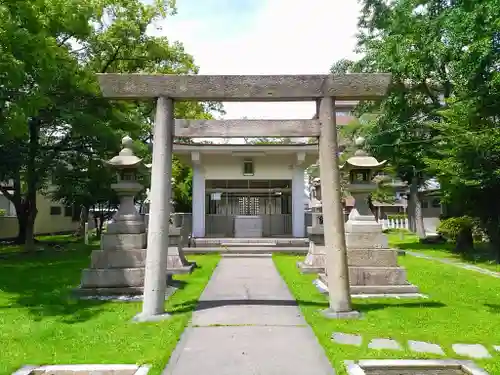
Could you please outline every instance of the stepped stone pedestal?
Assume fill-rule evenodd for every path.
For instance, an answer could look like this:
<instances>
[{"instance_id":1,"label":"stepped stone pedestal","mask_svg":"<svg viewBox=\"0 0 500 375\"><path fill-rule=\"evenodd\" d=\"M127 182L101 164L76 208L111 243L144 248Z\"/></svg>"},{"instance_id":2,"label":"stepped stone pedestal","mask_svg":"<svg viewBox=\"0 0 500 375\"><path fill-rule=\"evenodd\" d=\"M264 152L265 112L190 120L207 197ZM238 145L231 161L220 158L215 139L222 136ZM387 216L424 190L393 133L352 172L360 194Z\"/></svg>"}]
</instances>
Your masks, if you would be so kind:
<instances>
[{"instance_id":1,"label":"stepped stone pedestal","mask_svg":"<svg viewBox=\"0 0 500 375\"><path fill-rule=\"evenodd\" d=\"M82 271L81 285L77 293L81 295L133 295L142 294L144 283L146 252L146 233L132 235L128 234L116 235L110 238L118 239L111 248L105 248L106 244L115 240L106 239L110 234L104 232L101 243L101 250L92 251L90 267ZM197 264L188 262L178 245L181 244L180 228L171 228L169 236L169 242L167 264L167 280L171 280L171 275L191 273Z\"/></svg>"},{"instance_id":2,"label":"stepped stone pedestal","mask_svg":"<svg viewBox=\"0 0 500 375\"><path fill-rule=\"evenodd\" d=\"M324 235L324 230L322 218L321 190L320 179L316 177L311 184L310 192L312 225L306 228L309 241L309 248L305 260L296 264L302 273L318 273L324 271L326 265Z\"/></svg>"},{"instance_id":3,"label":"stepped stone pedestal","mask_svg":"<svg viewBox=\"0 0 500 375\"><path fill-rule=\"evenodd\" d=\"M409 283L407 279L406 270L398 265L397 250L388 248L387 239L382 232L381 225L375 222L378 225L370 225L363 228L353 228L360 231L357 232L349 232L348 226L349 222L346 225L346 235L347 255L349 271L350 290L351 294L413 294L419 292L417 287ZM319 279L326 285L328 285L324 265L319 275ZM317 256L316 264L324 263L324 253ZM366 230L373 230L373 232L366 232ZM323 260L319 259L323 256Z\"/></svg>"},{"instance_id":4,"label":"stepped stone pedestal","mask_svg":"<svg viewBox=\"0 0 500 375\"><path fill-rule=\"evenodd\" d=\"M418 293L418 288L414 285L410 284L407 279L406 270L398 265L398 251L389 248L386 235L382 231L382 225L376 221L368 205L368 195L376 189L376 184L372 182L373 173L386 163L380 162L360 149L340 168L344 171L349 172L349 191L355 200L355 204L349 215L349 219L345 224L345 233L349 274L350 290L351 294L413 294ZM325 244L319 232L310 238L316 242L314 246L321 246ZM324 284L328 285L325 267L318 277ZM360 138L356 145L360 146L365 141ZM315 259L316 264L322 264L321 260ZM316 254L322 253L316 250Z\"/></svg>"},{"instance_id":5,"label":"stepped stone pedestal","mask_svg":"<svg viewBox=\"0 0 500 375\"><path fill-rule=\"evenodd\" d=\"M118 211L113 218L113 222L108 225L107 232L102 234L101 241L101 249L92 252L90 267L83 270L80 287L74 291L80 296L117 295L139 295L143 293L147 247L147 235L144 220L137 211L134 204L134 197L143 187L135 179L135 175L129 171L141 161L132 154L123 155L124 150L131 151L129 141L124 138L125 149L120 152L122 164L118 164L122 171L117 183L111 186L119 194L120 204ZM171 275L175 274L190 273L195 265L188 262L182 252L182 245L181 228L170 227L169 235L167 273L167 282L171 279ZM107 163L117 166L115 157ZM124 161L122 156L127 156Z\"/></svg>"},{"instance_id":6,"label":"stepped stone pedestal","mask_svg":"<svg viewBox=\"0 0 500 375\"><path fill-rule=\"evenodd\" d=\"M299 270L303 273L317 273L324 272L325 268L325 260L324 231L323 225L319 225L315 226L307 227L307 231L309 240L309 248L308 252L304 261L298 263Z\"/></svg>"},{"instance_id":7,"label":"stepped stone pedestal","mask_svg":"<svg viewBox=\"0 0 500 375\"><path fill-rule=\"evenodd\" d=\"M396 294L419 293L418 288L408 282L405 268L398 266L397 250L389 248L386 235L382 231L382 225L376 221L367 204L368 193L357 193L355 197L356 201L355 206L351 212L345 225L351 293L356 294ZM326 278L324 274L319 277L326 285Z\"/></svg>"}]
</instances>

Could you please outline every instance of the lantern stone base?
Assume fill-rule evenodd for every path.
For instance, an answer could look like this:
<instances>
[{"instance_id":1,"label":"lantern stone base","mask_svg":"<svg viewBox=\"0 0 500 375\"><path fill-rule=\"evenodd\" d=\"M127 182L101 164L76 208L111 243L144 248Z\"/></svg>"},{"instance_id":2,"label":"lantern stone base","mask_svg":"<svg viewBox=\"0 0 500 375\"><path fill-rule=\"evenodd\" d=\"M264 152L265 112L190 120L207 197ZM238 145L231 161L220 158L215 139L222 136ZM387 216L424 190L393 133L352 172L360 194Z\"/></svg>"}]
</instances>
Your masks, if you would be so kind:
<instances>
[{"instance_id":1,"label":"lantern stone base","mask_svg":"<svg viewBox=\"0 0 500 375\"><path fill-rule=\"evenodd\" d=\"M119 268L97 269L93 269L89 268L82 271L81 288L85 289L100 288L135 288L139 287L142 288L144 284L145 268ZM166 274L170 276L174 274L174 271L166 270ZM187 269L186 272L190 272Z\"/></svg>"},{"instance_id":2,"label":"lantern stone base","mask_svg":"<svg viewBox=\"0 0 500 375\"><path fill-rule=\"evenodd\" d=\"M397 267L398 265L397 261L398 251L391 249L351 249L347 251L348 265L350 266L357 267L367 266L365 267L376 266ZM326 260L325 246L313 245L315 248L311 253L311 249L303 262L299 262L298 266L302 273L319 273L324 272Z\"/></svg>"},{"instance_id":3,"label":"lantern stone base","mask_svg":"<svg viewBox=\"0 0 500 375\"><path fill-rule=\"evenodd\" d=\"M368 222L364 232L353 233L346 232L347 259L349 270L350 289L352 294L395 294L418 293L418 288L407 281L406 269L398 266L398 251L388 248L387 237L381 231L381 226ZM326 256L322 228L308 229L309 239L312 244L304 261L298 264L299 269L304 273L319 273L319 279L328 286L327 278L325 274Z\"/></svg>"},{"instance_id":4,"label":"lantern stone base","mask_svg":"<svg viewBox=\"0 0 500 375\"><path fill-rule=\"evenodd\" d=\"M346 245L347 249L389 249L387 238L385 234L381 232L363 232L359 233L345 232Z\"/></svg>"},{"instance_id":5,"label":"lantern stone base","mask_svg":"<svg viewBox=\"0 0 500 375\"><path fill-rule=\"evenodd\" d=\"M103 251L122 250L128 250L141 249L145 247L147 239L147 233L129 233L125 234L113 233L103 233L101 237L101 248Z\"/></svg>"},{"instance_id":6,"label":"lantern stone base","mask_svg":"<svg viewBox=\"0 0 500 375\"><path fill-rule=\"evenodd\" d=\"M418 294L420 289L416 286L407 282L404 284L397 284L363 285L353 285L351 282L350 289L350 293L353 295L391 295ZM328 286L328 281L325 273L321 273L317 276L321 282L327 286ZM357 277L364 272L367 272L367 270L362 271L358 270L351 271L351 266L349 269L349 276L353 275L353 276ZM391 280L391 277L389 276L380 276L381 272L376 278L379 280ZM376 280L372 276L371 280ZM398 276L396 276L393 280L397 279Z\"/></svg>"},{"instance_id":7,"label":"lantern stone base","mask_svg":"<svg viewBox=\"0 0 500 375\"><path fill-rule=\"evenodd\" d=\"M146 259L146 249L139 249L137 250L119 250L107 251L97 250L92 252L90 269L105 269L128 268L144 268ZM173 274L180 274L191 273L195 266L195 264L191 263L179 256L178 248L174 246L168 248L167 265L167 270Z\"/></svg>"},{"instance_id":8,"label":"lantern stone base","mask_svg":"<svg viewBox=\"0 0 500 375\"><path fill-rule=\"evenodd\" d=\"M111 288L79 288L74 290L74 295L78 297L104 297L108 298L111 297L110 299L122 297L139 297L143 295L143 287L113 287ZM167 285L167 289L165 293L165 300L173 294L178 288L172 285L170 280L168 280ZM127 299L123 299L126 301Z\"/></svg>"},{"instance_id":9,"label":"lantern stone base","mask_svg":"<svg viewBox=\"0 0 500 375\"><path fill-rule=\"evenodd\" d=\"M139 216L139 220L122 221L110 223L107 228L107 234L119 234L123 233L132 234L143 234L146 230L144 221Z\"/></svg>"},{"instance_id":10,"label":"lantern stone base","mask_svg":"<svg viewBox=\"0 0 500 375\"><path fill-rule=\"evenodd\" d=\"M146 247L147 237L146 233L103 233L101 240L101 250L92 251L90 268L83 270L80 287L75 291L78 296L99 295L133 295L142 294L144 283L146 257L147 251ZM177 228L171 228L169 239L169 245L167 254L167 279L171 280L171 276L175 274L184 274L191 273L196 266L195 263L188 262L178 245L181 239L180 232Z\"/></svg>"},{"instance_id":11,"label":"lantern stone base","mask_svg":"<svg viewBox=\"0 0 500 375\"><path fill-rule=\"evenodd\" d=\"M308 252L304 261L296 263L301 273L307 274L312 273L319 273L324 271L325 267L325 247L322 245L317 245L311 241L309 243L309 248Z\"/></svg>"},{"instance_id":12,"label":"lantern stone base","mask_svg":"<svg viewBox=\"0 0 500 375\"><path fill-rule=\"evenodd\" d=\"M325 263L325 252L324 241L323 226L318 226L314 227L308 227L309 248L305 260L302 262L298 262L297 265L302 273L318 273L324 271Z\"/></svg>"}]
</instances>

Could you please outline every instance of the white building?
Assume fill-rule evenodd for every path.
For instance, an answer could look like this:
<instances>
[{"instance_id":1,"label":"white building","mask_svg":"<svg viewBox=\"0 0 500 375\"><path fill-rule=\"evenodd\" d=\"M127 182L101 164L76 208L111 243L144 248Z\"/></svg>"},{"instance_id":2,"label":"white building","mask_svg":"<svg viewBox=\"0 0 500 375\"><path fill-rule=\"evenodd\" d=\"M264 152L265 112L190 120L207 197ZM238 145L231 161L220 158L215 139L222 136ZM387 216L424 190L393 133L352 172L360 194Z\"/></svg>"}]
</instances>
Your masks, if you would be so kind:
<instances>
[{"instance_id":1,"label":"white building","mask_svg":"<svg viewBox=\"0 0 500 375\"><path fill-rule=\"evenodd\" d=\"M228 237L305 237L305 184L304 173L306 168L318 160L318 145L310 144L284 144L260 145L238 144L174 144L174 153L182 162L191 165L193 170L192 221L192 233L194 238L213 237L221 238Z\"/></svg>"}]
</instances>

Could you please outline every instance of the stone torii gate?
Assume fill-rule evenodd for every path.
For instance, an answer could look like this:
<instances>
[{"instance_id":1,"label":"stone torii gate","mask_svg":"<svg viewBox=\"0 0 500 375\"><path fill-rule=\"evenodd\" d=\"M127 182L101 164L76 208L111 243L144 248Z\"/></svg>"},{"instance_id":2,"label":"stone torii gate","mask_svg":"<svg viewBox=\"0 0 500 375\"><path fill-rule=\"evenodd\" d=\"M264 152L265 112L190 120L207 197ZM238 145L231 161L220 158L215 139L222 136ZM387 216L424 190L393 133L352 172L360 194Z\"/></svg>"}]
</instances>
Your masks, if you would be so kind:
<instances>
[{"instance_id":1,"label":"stone torii gate","mask_svg":"<svg viewBox=\"0 0 500 375\"><path fill-rule=\"evenodd\" d=\"M335 100L352 100L375 99L385 95L391 78L390 74L302 75L219 75L159 75L137 74L99 74L98 78L103 95L111 99L132 100L157 99L153 137L154 145L151 178L151 206L148 233L144 289L142 312L135 317L137 321L159 320L168 317L164 309L164 299L165 295L171 189L171 169L173 136L188 137L319 137L320 176L322 181L323 213L325 236L326 265L329 289L329 308L324 313L327 317L338 318L358 317L358 313L352 310L350 297L343 214L341 199L336 122ZM174 119L174 100L259 102L268 101L317 101L317 117L309 120L204 120Z\"/></svg>"}]
</instances>

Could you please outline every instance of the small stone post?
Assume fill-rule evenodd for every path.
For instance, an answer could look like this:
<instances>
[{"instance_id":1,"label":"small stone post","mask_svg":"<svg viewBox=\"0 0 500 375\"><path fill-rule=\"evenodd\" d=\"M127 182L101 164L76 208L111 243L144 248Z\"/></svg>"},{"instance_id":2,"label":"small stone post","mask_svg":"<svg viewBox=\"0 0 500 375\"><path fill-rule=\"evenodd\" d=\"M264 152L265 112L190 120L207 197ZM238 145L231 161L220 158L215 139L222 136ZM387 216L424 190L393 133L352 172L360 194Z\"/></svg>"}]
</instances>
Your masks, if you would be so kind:
<instances>
[{"instance_id":1,"label":"small stone post","mask_svg":"<svg viewBox=\"0 0 500 375\"><path fill-rule=\"evenodd\" d=\"M88 245L89 243L89 227L88 222L85 222L84 225L84 241L85 245Z\"/></svg>"},{"instance_id":2,"label":"small stone post","mask_svg":"<svg viewBox=\"0 0 500 375\"><path fill-rule=\"evenodd\" d=\"M349 286L349 277L347 259L347 253L345 239L343 209L341 199L341 188L338 155L338 148L335 105L333 97L323 97L319 105L319 117L321 124L321 133L319 145L320 167L320 176L322 184L322 203L326 260L326 267L329 289L329 300L330 308L324 311L324 316L331 318L359 318L359 312L352 310Z\"/></svg>"},{"instance_id":3,"label":"small stone post","mask_svg":"<svg viewBox=\"0 0 500 375\"><path fill-rule=\"evenodd\" d=\"M320 178L316 178L311 182L310 195L310 203L312 219L311 226L307 228L307 235L309 239L309 249L304 261L297 264L297 265L302 273L318 273L324 271L325 265L324 231L321 208L321 191Z\"/></svg>"},{"instance_id":4,"label":"small stone post","mask_svg":"<svg viewBox=\"0 0 500 375\"><path fill-rule=\"evenodd\" d=\"M174 104L172 99L164 97L158 97L157 102L155 121L153 133L153 152L151 172L151 200L148 230L143 303L142 312L133 319L137 321L151 321L164 319L169 317L164 308L167 285L167 256L169 241L169 232L171 189L172 155L174 125Z\"/></svg>"}]
</instances>

